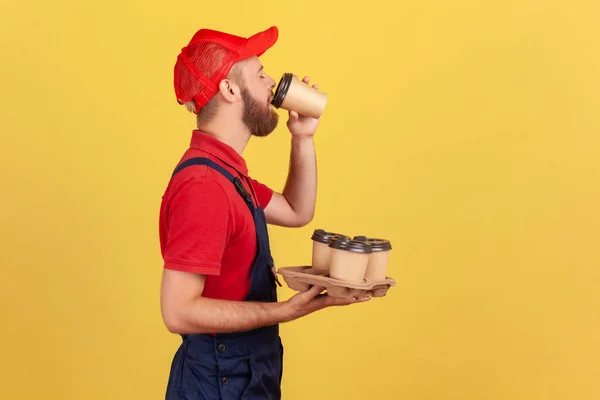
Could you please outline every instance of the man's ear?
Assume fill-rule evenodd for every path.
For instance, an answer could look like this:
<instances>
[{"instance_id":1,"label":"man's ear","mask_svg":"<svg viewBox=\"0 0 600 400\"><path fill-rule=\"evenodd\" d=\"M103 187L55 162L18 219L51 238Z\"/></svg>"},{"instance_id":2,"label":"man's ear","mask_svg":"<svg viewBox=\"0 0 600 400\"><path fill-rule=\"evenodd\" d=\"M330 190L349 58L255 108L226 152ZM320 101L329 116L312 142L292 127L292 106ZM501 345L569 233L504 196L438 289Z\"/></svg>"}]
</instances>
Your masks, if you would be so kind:
<instances>
[{"instance_id":1,"label":"man's ear","mask_svg":"<svg viewBox=\"0 0 600 400\"><path fill-rule=\"evenodd\" d=\"M240 88L236 83L229 79L222 79L219 85L219 92L225 101L231 103L235 103L239 101L241 96L241 92Z\"/></svg>"}]
</instances>

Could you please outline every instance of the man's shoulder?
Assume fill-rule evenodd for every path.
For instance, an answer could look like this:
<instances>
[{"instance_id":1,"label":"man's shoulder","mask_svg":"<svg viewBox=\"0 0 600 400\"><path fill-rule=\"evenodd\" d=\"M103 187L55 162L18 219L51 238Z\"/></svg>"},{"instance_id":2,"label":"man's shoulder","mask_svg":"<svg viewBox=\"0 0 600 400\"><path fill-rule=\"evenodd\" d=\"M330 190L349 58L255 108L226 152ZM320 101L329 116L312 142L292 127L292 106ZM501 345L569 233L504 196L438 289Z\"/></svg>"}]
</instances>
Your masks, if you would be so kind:
<instances>
[{"instance_id":1,"label":"man's shoulder","mask_svg":"<svg viewBox=\"0 0 600 400\"><path fill-rule=\"evenodd\" d=\"M228 176L222 173L223 170L228 173L234 176L235 172L232 168L217 158L208 154L198 154L198 151L193 153L184 155L174 170L175 174L171 178L167 192L172 197L191 192L197 195L218 197L225 196L229 202L232 197L238 195L235 187ZM210 165L200 163L190 162L194 159L209 159ZM216 163L217 169L214 168Z\"/></svg>"},{"instance_id":2,"label":"man's shoulder","mask_svg":"<svg viewBox=\"0 0 600 400\"><path fill-rule=\"evenodd\" d=\"M229 196L234 187L231 181L221 174L208 166L202 165L193 165L185 168L172 177L170 184L172 191L176 193L189 190L198 191L204 191L208 193L217 191Z\"/></svg>"}]
</instances>

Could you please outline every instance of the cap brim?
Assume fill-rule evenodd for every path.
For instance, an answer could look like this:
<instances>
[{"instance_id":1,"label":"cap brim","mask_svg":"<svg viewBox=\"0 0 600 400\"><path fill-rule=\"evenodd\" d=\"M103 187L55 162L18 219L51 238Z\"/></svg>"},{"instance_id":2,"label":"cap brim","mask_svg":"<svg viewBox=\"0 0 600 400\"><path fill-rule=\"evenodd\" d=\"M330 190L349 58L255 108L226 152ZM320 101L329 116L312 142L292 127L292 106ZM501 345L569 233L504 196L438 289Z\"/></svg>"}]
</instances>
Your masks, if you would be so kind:
<instances>
[{"instance_id":1,"label":"cap brim","mask_svg":"<svg viewBox=\"0 0 600 400\"><path fill-rule=\"evenodd\" d=\"M275 26L273 26L268 29L264 31L258 33L248 38L248 40L245 46L240 55L240 59L243 59L255 56L259 57L277 42L278 36L278 28Z\"/></svg>"}]
</instances>

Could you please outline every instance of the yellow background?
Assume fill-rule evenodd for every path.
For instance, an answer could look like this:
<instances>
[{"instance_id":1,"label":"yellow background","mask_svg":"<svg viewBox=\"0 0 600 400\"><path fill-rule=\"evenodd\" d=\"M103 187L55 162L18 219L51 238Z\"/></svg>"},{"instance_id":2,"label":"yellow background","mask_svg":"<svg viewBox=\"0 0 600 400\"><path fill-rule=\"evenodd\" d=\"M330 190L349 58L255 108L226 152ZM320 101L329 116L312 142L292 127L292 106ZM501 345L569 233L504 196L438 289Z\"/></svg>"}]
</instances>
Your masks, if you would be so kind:
<instances>
[{"instance_id":1,"label":"yellow background","mask_svg":"<svg viewBox=\"0 0 600 400\"><path fill-rule=\"evenodd\" d=\"M596 0L454 1L362 2L353 7L321 1L288 2L282 1L36 1L0 0L0 179L3 187L0 203L0 319L0 399L161 399L178 338L163 327L159 309L161 262L158 239L158 210L164 187L177 160L188 144L195 118L175 103L171 74L177 53L199 27L211 27L246 36L275 24L281 31L279 43L261 59L274 80L287 71L309 76L331 97L317 137L320 184L316 218L309 226L294 230L271 228L273 251L279 266L303 264L310 260L310 235L315 228L390 238L393 243L389 274L398 281L386 297L353 307L326 310L281 327L286 347L283 399L456 399L583 400L600 398L600 157L600 5ZM283 123L269 139L254 139L245 154L253 177L281 190L288 167L289 135ZM280 297L287 298L293 293L284 287Z\"/></svg>"}]
</instances>

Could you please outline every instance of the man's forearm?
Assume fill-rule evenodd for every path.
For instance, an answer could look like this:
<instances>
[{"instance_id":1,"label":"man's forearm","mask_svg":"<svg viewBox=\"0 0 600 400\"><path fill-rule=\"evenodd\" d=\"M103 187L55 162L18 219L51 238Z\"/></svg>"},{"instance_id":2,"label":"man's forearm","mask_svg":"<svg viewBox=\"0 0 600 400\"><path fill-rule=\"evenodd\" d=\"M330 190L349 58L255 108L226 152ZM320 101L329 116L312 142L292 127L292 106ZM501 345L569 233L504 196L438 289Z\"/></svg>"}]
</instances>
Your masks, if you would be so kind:
<instances>
[{"instance_id":1,"label":"man's forearm","mask_svg":"<svg viewBox=\"0 0 600 400\"><path fill-rule=\"evenodd\" d=\"M171 332L180 334L203 333L222 333L246 331L261 327L287 322L292 318L284 303L280 302L269 303L221 300L199 297L188 301L185 305L178 308L167 322L167 326Z\"/></svg>"},{"instance_id":2,"label":"man's forearm","mask_svg":"<svg viewBox=\"0 0 600 400\"><path fill-rule=\"evenodd\" d=\"M289 172L283 194L291 207L301 220L306 221L310 221L314 215L317 186L317 172L316 157L314 145L314 141L312 137L293 137L292 140Z\"/></svg>"}]
</instances>

